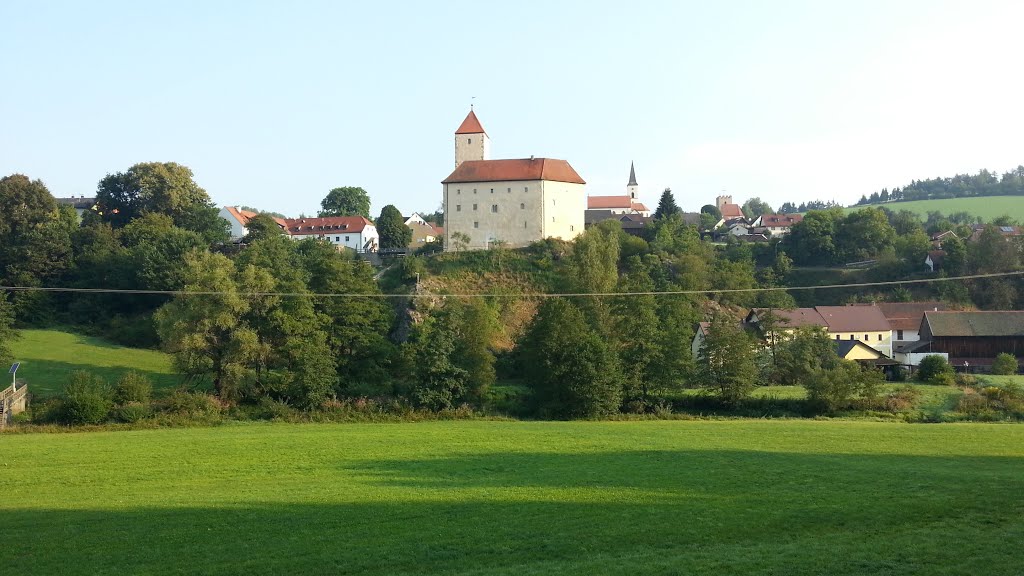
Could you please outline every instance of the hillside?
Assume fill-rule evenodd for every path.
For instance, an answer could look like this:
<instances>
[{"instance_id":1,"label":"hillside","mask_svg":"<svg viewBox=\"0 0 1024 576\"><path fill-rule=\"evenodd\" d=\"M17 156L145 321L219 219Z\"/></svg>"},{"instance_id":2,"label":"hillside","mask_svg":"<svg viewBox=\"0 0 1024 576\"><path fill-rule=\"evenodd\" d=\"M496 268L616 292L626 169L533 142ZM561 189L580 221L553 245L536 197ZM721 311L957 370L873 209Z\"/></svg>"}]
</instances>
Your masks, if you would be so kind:
<instances>
[{"instance_id":1,"label":"hillside","mask_svg":"<svg viewBox=\"0 0 1024 576\"><path fill-rule=\"evenodd\" d=\"M1002 216L1007 215L1019 221L1024 221L1024 197L1018 196L993 196L991 197L979 197L924 200L854 206L844 209L847 213L864 208L875 207L883 207L893 211L908 210L917 213L924 219L929 211L937 211L947 216L957 212L967 212L973 215L980 217L987 222Z\"/></svg>"},{"instance_id":2,"label":"hillside","mask_svg":"<svg viewBox=\"0 0 1024 576\"><path fill-rule=\"evenodd\" d=\"M156 389L174 387L182 382L182 377L174 372L169 355L156 351L124 347L99 339L57 330L22 330L20 339L14 341L12 348L16 360L22 363L18 373L19 380L29 384L31 393L39 397L55 395L62 390L68 375L75 370L87 370L113 383L124 373L131 370L143 374L152 380Z\"/></svg>"}]
</instances>

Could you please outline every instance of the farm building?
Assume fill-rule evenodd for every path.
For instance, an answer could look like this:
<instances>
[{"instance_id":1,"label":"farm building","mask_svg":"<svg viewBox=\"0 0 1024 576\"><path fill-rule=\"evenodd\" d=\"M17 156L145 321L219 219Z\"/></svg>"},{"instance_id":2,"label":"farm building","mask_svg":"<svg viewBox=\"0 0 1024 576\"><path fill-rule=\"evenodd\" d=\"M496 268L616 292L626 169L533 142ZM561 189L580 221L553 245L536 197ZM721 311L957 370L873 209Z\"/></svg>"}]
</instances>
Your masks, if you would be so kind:
<instances>
[{"instance_id":1,"label":"farm building","mask_svg":"<svg viewBox=\"0 0 1024 576\"><path fill-rule=\"evenodd\" d=\"M1024 311L925 311L920 328L920 344L908 348L908 352L926 353L931 352L946 353L954 366L970 370L989 366L999 353L1008 353L1020 358L1024 357Z\"/></svg>"}]
</instances>

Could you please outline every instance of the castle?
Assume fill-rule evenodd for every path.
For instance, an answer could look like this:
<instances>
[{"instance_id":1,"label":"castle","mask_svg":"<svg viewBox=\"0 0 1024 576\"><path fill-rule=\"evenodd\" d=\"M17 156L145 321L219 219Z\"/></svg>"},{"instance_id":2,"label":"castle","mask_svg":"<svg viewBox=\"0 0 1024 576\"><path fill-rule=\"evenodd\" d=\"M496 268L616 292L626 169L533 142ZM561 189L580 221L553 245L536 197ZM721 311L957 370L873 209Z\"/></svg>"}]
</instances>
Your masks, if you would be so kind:
<instances>
[{"instance_id":1,"label":"castle","mask_svg":"<svg viewBox=\"0 0 1024 576\"><path fill-rule=\"evenodd\" d=\"M442 182L445 220L445 249L487 249L498 241L509 247L519 247L550 237L570 240L583 232L586 205L585 182L566 160L539 158L490 160L490 139L472 109L455 133L455 170Z\"/></svg>"}]
</instances>

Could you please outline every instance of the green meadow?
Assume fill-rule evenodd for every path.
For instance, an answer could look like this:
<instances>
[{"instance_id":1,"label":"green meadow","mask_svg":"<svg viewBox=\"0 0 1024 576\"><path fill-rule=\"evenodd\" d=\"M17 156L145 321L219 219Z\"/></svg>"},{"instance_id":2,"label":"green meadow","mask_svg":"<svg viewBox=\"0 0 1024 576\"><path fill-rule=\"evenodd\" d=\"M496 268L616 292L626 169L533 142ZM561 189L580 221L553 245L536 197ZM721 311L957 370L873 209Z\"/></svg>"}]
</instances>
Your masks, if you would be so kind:
<instances>
[{"instance_id":1,"label":"green meadow","mask_svg":"<svg viewBox=\"0 0 1024 576\"><path fill-rule=\"evenodd\" d=\"M180 385L184 379L173 370L170 356L158 351L125 347L100 339L57 330L20 330L21 337L13 342L12 349L16 360L22 363L18 373L19 380L28 384L30 392L37 396L43 397L58 394L63 388L69 374L76 370L87 370L113 383L125 372L134 371L144 374L152 380L156 389L165 389Z\"/></svg>"},{"instance_id":2,"label":"green meadow","mask_svg":"<svg viewBox=\"0 0 1024 576\"><path fill-rule=\"evenodd\" d=\"M920 425L847 421L723 420L627 422L502 422L486 421L332 425L252 424L189 429L0 436L0 515L3 532L0 561L4 574L470 574L474 575L609 574L1020 574L1024 561L1024 426L982 424Z\"/></svg>"},{"instance_id":3,"label":"green meadow","mask_svg":"<svg viewBox=\"0 0 1024 576\"><path fill-rule=\"evenodd\" d=\"M1019 221L1024 221L1024 197L1018 196L994 196L990 197L957 198L886 203L879 205L871 205L870 207L883 206L893 211L908 210L918 214L924 219L929 211L937 211L947 216L957 212L967 212L975 216L979 216L988 222L1002 216L1007 215ZM845 209L848 212L870 206L856 206Z\"/></svg>"}]
</instances>

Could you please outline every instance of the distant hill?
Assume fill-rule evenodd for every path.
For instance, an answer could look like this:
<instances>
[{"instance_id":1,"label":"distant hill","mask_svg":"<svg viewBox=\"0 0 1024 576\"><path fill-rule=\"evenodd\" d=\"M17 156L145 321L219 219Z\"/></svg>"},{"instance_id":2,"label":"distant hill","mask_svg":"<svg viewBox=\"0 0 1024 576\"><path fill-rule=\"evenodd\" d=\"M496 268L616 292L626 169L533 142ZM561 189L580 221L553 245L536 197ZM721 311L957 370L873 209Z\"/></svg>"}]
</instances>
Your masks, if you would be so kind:
<instances>
[{"instance_id":1,"label":"distant hill","mask_svg":"<svg viewBox=\"0 0 1024 576\"><path fill-rule=\"evenodd\" d=\"M1024 221L1024 197L1018 196L992 196L990 197L977 197L891 202L879 204L862 205L845 208L846 212L867 208L883 207L891 211L907 210L917 213L926 218L928 211L937 211L946 216L959 212L966 212L979 217L988 222L1005 214L1019 221Z\"/></svg>"}]
</instances>

